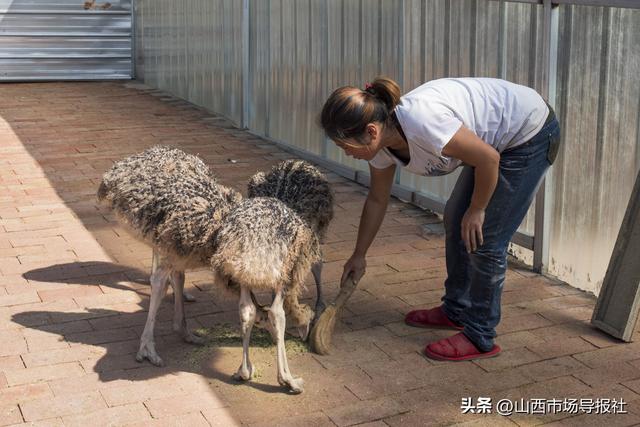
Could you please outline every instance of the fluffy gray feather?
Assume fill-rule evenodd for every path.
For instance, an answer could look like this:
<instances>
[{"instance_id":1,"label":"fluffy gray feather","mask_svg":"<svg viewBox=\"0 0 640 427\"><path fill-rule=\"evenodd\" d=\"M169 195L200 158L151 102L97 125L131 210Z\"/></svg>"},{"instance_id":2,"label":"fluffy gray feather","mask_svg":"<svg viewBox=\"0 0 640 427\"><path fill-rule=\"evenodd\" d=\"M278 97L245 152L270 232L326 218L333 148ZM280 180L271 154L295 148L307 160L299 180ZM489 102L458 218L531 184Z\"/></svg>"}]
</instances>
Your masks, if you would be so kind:
<instances>
[{"instance_id":1,"label":"fluffy gray feather","mask_svg":"<svg viewBox=\"0 0 640 427\"><path fill-rule=\"evenodd\" d=\"M323 238L330 222L333 217L333 193L326 177L317 167L303 160L286 160L277 164L267 173L259 172L252 177L248 186L248 197L273 197L280 200L299 214L302 219L306 221L319 238Z\"/></svg>"},{"instance_id":2,"label":"fluffy gray feather","mask_svg":"<svg viewBox=\"0 0 640 427\"><path fill-rule=\"evenodd\" d=\"M320 258L319 243L315 234L301 218L298 214L278 199L258 197L244 200L230 212L217 232L215 252L210 261L215 269L235 282L256 289L280 289L285 286L296 290L302 283L312 263Z\"/></svg>"},{"instance_id":3,"label":"fluffy gray feather","mask_svg":"<svg viewBox=\"0 0 640 427\"><path fill-rule=\"evenodd\" d=\"M98 199L113 209L120 220L138 236L158 249L162 255L169 258L176 268L183 269L199 265L206 265L213 250L213 239L224 218L235 204L241 201L240 194L217 183L213 174L200 158L171 147L155 146L139 154L134 155L117 162L104 175L98 193Z\"/></svg>"}]
</instances>

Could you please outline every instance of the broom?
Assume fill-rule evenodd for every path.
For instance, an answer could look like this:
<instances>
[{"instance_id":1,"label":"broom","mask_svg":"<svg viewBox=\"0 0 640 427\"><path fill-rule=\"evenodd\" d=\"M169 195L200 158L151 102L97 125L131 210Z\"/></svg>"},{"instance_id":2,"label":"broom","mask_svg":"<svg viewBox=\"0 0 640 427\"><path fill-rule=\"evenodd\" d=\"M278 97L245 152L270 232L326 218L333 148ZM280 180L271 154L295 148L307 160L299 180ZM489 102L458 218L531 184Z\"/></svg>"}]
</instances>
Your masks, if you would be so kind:
<instances>
[{"instance_id":1,"label":"broom","mask_svg":"<svg viewBox=\"0 0 640 427\"><path fill-rule=\"evenodd\" d=\"M353 279L350 274L343 283L341 283L339 292L334 303L328 306L320 316L314 325L310 334L309 341L312 351L320 355L326 355L330 353L331 343L337 317L345 304L356 288L357 283Z\"/></svg>"}]
</instances>

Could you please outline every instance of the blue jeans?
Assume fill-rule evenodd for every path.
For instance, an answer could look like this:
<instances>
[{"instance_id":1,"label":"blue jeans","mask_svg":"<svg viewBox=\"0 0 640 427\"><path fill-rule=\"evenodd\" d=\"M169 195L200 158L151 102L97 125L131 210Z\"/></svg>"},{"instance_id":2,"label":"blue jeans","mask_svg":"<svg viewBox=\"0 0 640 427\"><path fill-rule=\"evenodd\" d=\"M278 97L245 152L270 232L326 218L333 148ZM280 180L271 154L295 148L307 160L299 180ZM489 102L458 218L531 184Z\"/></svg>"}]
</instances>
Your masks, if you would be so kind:
<instances>
[{"instance_id":1,"label":"blue jeans","mask_svg":"<svg viewBox=\"0 0 640 427\"><path fill-rule=\"evenodd\" d=\"M553 118L527 143L501 153L497 187L486 209L483 227L483 244L472 254L467 253L461 234L461 221L470 203L474 186L474 168L465 166L446 205L444 216L446 235L446 254L447 278L445 282L445 295L442 299L444 312L453 322L464 325L463 333L482 351L489 351L494 347L495 329L500 320L501 310L500 304L507 264L506 260L508 244L522 221L551 162L547 155L553 156L553 149L559 140L560 128L557 120Z\"/></svg>"}]
</instances>

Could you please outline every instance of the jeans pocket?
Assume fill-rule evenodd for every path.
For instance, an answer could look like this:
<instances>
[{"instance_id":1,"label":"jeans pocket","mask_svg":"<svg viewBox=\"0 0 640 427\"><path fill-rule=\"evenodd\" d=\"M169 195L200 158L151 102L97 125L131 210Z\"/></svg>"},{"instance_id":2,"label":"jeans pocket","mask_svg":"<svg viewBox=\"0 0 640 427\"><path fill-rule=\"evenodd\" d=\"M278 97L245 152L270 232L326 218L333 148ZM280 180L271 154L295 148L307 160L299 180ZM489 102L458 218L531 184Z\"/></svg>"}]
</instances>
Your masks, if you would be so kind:
<instances>
[{"instance_id":1,"label":"jeans pocket","mask_svg":"<svg viewBox=\"0 0 640 427\"><path fill-rule=\"evenodd\" d=\"M549 145L547 153L547 160L551 166L554 162L558 154L560 143L560 135L559 131L549 135Z\"/></svg>"}]
</instances>

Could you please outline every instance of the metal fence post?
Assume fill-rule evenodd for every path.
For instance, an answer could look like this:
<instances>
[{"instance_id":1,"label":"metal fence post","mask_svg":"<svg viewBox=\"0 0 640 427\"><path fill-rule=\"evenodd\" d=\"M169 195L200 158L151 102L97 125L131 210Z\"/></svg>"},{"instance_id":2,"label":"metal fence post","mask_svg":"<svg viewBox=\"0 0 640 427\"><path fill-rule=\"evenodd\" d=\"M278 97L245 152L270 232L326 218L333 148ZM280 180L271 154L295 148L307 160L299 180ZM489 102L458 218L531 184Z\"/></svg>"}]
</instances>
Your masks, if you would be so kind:
<instances>
[{"instance_id":1,"label":"metal fence post","mask_svg":"<svg viewBox=\"0 0 640 427\"><path fill-rule=\"evenodd\" d=\"M558 21L558 10L551 0L543 0L543 43L541 87L542 95L555 108L556 69L557 65ZM549 228L552 198L551 192L547 191L552 181L552 169L543 180L536 195L533 247L533 270L541 274L548 264L549 258Z\"/></svg>"},{"instance_id":2,"label":"metal fence post","mask_svg":"<svg viewBox=\"0 0 640 427\"><path fill-rule=\"evenodd\" d=\"M243 0L242 19L242 117L241 124L242 128L247 129L249 128L249 115L250 93L250 83L251 79L250 72L250 0Z\"/></svg>"},{"instance_id":3,"label":"metal fence post","mask_svg":"<svg viewBox=\"0 0 640 427\"><path fill-rule=\"evenodd\" d=\"M401 0L399 4L400 4L399 23L400 30L399 37L399 77L399 84L402 92L406 91L405 84L405 78L404 74L405 70L405 33L406 29L405 20L405 0ZM401 184L401 168L396 168L394 180L396 184Z\"/></svg>"}]
</instances>

